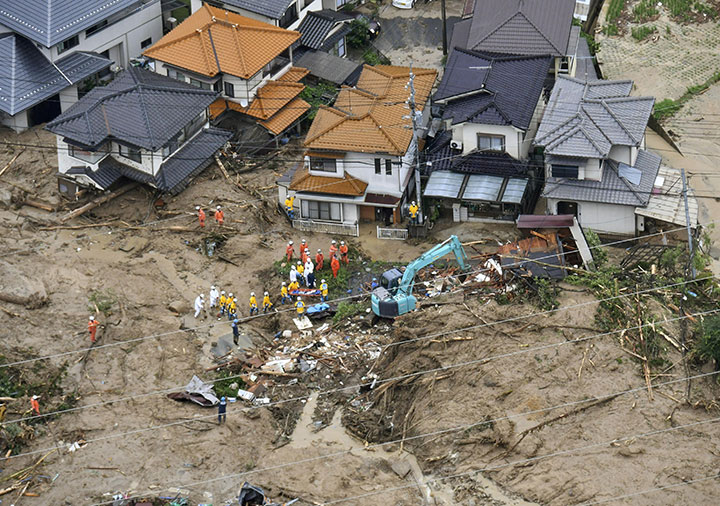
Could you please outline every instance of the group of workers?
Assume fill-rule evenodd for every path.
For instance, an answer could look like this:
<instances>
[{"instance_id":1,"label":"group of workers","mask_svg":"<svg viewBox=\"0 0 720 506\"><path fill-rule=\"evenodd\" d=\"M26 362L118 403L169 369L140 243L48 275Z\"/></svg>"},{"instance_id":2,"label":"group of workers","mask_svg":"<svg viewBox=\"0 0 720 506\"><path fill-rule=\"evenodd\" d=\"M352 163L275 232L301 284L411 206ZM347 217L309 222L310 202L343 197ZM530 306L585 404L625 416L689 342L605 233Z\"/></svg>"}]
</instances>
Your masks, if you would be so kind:
<instances>
[{"instance_id":1,"label":"group of workers","mask_svg":"<svg viewBox=\"0 0 720 506\"><path fill-rule=\"evenodd\" d=\"M209 307L210 311L217 310L218 321L227 316L228 320L237 322L237 301L232 291L226 295L225 290L219 291L215 285L212 285L209 294ZM205 308L205 295L202 293L196 297L194 305L195 317L197 319ZM259 307L255 292L251 292L249 299L249 314L252 316L259 313ZM272 309L273 305L270 299L269 292L265 291L262 301L263 312L266 313Z\"/></svg>"},{"instance_id":2,"label":"group of workers","mask_svg":"<svg viewBox=\"0 0 720 506\"><path fill-rule=\"evenodd\" d=\"M321 248L317 249L314 264L310 251L309 245L305 239L302 239L299 248L299 253L297 265L292 265L291 270L291 283L293 280L293 271L297 271L300 284L304 284L310 288L315 288L314 275L314 271L319 270L323 270L325 263L325 258ZM349 264L349 250L347 244L342 240L338 246L338 242L332 239L328 254L330 261L330 266L334 278L336 278L340 268L341 262L347 265ZM290 263L296 255L292 239L287 245L285 255L288 263Z\"/></svg>"},{"instance_id":3,"label":"group of workers","mask_svg":"<svg viewBox=\"0 0 720 506\"><path fill-rule=\"evenodd\" d=\"M214 217L218 226L222 226L224 223L224 212L219 204L217 205L214 213ZM204 228L206 224L206 213L199 204L196 208L198 220L200 227Z\"/></svg>"}]
</instances>

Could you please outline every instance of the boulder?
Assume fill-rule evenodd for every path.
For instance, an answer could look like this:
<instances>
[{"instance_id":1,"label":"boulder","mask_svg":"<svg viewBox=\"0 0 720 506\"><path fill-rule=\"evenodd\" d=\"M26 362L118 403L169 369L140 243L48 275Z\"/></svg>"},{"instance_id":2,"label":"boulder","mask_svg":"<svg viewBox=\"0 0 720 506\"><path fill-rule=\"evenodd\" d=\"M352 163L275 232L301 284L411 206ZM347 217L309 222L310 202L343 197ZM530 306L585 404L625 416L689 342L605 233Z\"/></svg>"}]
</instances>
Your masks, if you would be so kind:
<instances>
[{"instance_id":1,"label":"boulder","mask_svg":"<svg viewBox=\"0 0 720 506\"><path fill-rule=\"evenodd\" d=\"M10 190L4 188L0 188L0 207L7 209L11 208L13 196Z\"/></svg>"},{"instance_id":2,"label":"boulder","mask_svg":"<svg viewBox=\"0 0 720 506\"><path fill-rule=\"evenodd\" d=\"M0 300L16 304L23 305L29 309L33 309L41 307L47 303L48 299L47 293L44 285L42 281L25 275L20 269L13 265L6 262L0 261Z\"/></svg>"},{"instance_id":3,"label":"boulder","mask_svg":"<svg viewBox=\"0 0 720 506\"><path fill-rule=\"evenodd\" d=\"M183 300L174 300L167 305L168 309L178 314L182 314L187 313L191 311L191 306L187 301Z\"/></svg>"}]
</instances>

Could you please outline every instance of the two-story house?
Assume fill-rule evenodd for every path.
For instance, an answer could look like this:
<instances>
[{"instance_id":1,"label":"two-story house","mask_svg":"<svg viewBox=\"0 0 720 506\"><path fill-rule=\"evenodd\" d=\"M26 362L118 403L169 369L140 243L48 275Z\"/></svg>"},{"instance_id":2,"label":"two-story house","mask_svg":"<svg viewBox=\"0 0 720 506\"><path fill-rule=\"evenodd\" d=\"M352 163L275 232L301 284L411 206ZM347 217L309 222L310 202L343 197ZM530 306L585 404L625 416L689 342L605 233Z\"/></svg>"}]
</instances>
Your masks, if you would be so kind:
<instances>
[{"instance_id":1,"label":"two-story house","mask_svg":"<svg viewBox=\"0 0 720 506\"><path fill-rule=\"evenodd\" d=\"M414 173L413 166L417 150L413 135L410 110L407 104L409 97L410 68L393 66L369 66L365 65L355 88L342 87L333 106L321 106L306 136L304 161L292 175L279 182L279 197L282 202L287 194L295 195L298 211L293 226L309 230L332 230L338 233L356 234L359 220L373 220L398 223L401 219L400 207L408 196L409 183ZM411 69L414 75L415 99L419 116L427 103L438 72L433 69ZM343 225L328 229L327 224Z\"/></svg>"},{"instance_id":2,"label":"two-story house","mask_svg":"<svg viewBox=\"0 0 720 506\"><path fill-rule=\"evenodd\" d=\"M644 230L644 218L635 211L647 206L658 182L661 157L645 149L645 132L654 102L653 97L631 97L632 81L584 81L562 76L557 80L544 114L534 143L545 150L546 182L542 194L547 200L547 214L574 214L582 226L610 234L633 234Z\"/></svg>"},{"instance_id":3,"label":"two-story house","mask_svg":"<svg viewBox=\"0 0 720 506\"><path fill-rule=\"evenodd\" d=\"M345 3L345 0L191 0L191 9L193 13L201 8L204 3L226 10L282 28L294 30L309 12L325 9L330 9L334 10Z\"/></svg>"},{"instance_id":4,"label":"two-story house","mask_svg":"<svg viewBox=\"0 0 720 506\"><path fill-rule=\"evenodd\" d=\"M163 3L159 0L61 0L30 2L19 0L4 0L0 5L0 48L5 70L0 78L0 115L2 123L18 131L48 121L67 109L100 78L109 77L112 64L114 70L127 67L131 58L139 56L142 50L161 38L163 31Z\"/></svg>"},{"instance_id":5,"label":"two-story house","mask_svg":"<svg viewBox=\"0 0 720 506\"><path fill-rule=\"evenodd\" d=\"M298 82L308 70L292 67L292 46L300 37L299 33L274 26L205 4L143 54L155 61L155 71L203 89L218 91L222 95L211 108L212 117L216 117L229 109L245 114L276 135L288 128L311 107L298 96L305 86Z\"/></svg>"},{"instance_id":6,"label":"two-story house","mask_svg":"<svg viewBox=\"0 0 720 506\"><path fill-rule=\"evenodd\" d=\"M445 209L454 208L453 216L456 221L477 220L491 218L513 218L521 213L532 212L542 181L541 165L528 161L529 153L544 107L544 85L552 56L507 56L466 50L455 48L450 54L442 80L433 99L434 110L439 109L444 129L434 136L426 150L425 176L430 175L423 193L424 197L434 199Z\"/></svg>"},{"instance_id":7,"label":"two-story house","mask_svg":"<svg viewBox=\"0 0 720 506\"><path fill-rule=\"evenodd\" d=\"M451 46L486 52L516 55L551 55L556 61L550 70L553 75L565 74L575 76L578 45L580 41L580 27L573 25L573 16L577 0L476 0L467 18L456 23L453 27Z\"/></svg>"},{"instance_id":8,"label":"two-story house","mask_svg":"<svg viewBox=\"0 0 720 506\"><path fill-rule=\"evenodd\" d=\"M215 153L232 136L231 132L209 127L209 106L217 97L217 92L201 89L141 68L131 67L116 77L108 86L95 88L64 113L45 127L56 134L60 192L72 197L78 186L106 190L122 177L153 186L163 192L176 193L184 189L190 179L203 170L212 160Z\"/></svg>"}]
</instances>

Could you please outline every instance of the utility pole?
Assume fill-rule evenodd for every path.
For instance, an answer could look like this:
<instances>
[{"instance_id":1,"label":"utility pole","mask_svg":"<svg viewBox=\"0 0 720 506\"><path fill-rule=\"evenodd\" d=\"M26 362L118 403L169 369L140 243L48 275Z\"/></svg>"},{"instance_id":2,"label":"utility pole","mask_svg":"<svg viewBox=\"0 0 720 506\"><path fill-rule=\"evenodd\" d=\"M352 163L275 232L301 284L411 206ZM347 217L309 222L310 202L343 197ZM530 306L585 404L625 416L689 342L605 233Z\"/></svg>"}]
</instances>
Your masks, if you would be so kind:
<instances>
[{"instance_id":1,"label":"utility pole","mask_svg":"<svg viewBox=\"0 0 720 506\"><path fill-rule=\"evenodd\" d=\"M410 96L408 102L412 122L413 138L413 143L415 146L416 151L415 156L415 178L416 202L419 209L418 214L418 224L424 224L424 214L421 199L420 163L420 162L418 126L417 121L415 95L416 97L416 92L414 84L415 75L412 70L412 62L410 66L409 80L408 85L410 92Z\"/></svg>"},{"instance_id":2,"label":"utility pole","mask_svg":"<svg viewBox=\"0 0 720 506\"><path fill-rule=\"evenodd\" d=\"M446 11L446 0L441 0L442 22L442 32L443 56L448 54L447 28Z\"/></svg>"},{"instance_id":3,"label":"utility pole","mask_svg":"<svg viewBox=\"0 0 720 506\"><path fill-rule=\"evenodd\" d=\"M688 238L688 242L690 262L690 269L693 280L696 278L696 271L694 265L694 255L693 240L691 230L689 207L687 189L687 185L685 169L683 167L681 170L681 175L683 187L683 194L685 207L686 225Z\"/></svg>"}]
</instances>

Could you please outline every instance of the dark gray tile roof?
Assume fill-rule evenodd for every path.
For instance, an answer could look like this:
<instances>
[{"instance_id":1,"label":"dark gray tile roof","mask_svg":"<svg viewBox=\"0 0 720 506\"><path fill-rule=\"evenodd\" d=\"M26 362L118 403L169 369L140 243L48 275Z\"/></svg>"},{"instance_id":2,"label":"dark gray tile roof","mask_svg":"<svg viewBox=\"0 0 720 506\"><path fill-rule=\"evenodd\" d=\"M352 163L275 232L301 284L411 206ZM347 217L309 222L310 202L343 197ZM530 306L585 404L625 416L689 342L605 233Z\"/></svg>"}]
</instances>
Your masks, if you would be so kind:
<instances>
[{"instance_id":1,"label":"dark gray tile roof","mask_svg":"<svg viewBox=\"0 0 720 506\"><path fill-rule=\"evenodd\" d=\"M498 124L510 124L520 129L528 129L534 111L541 96L545 80L552 61L551 56L506 56L472 51L456 48L450 54L442 80L434 97L435 103L444 103L444 118L452 120L454 124L470 121L475 123Z\"/></svg>"},{"instance_id":2,"label":"dark gray tile roof","mask_svg":"<svg viewBox=\"0 0 720 506\"><path fill-rule=\"evenodd\" d=\"M66 173L73 175L84 174L95 182L103 189L107 189L115 182L122 177L154 186L163 192L170 193L177 193L182 190L190 179L199 173L212 162L213 155L231 138L232 132L214 128L209 128L202 131L178 151L160 167L158 174L154 177L149 174L130 167L110 156L101 161L96 172L86 167L73 167Z\"/></svg>"},{"instance_id":3,"label":"dark gray tile roof","mask_svg":"<svg viewBox=\"0 0 720 506\"><path fill-rule=\"evenodd\" d=\"M359 73L358 69L362 69L362 65L344 58L339 57L322 51L307 51L299 59L295 60L295 65L308 69L313 76L338 84L344 84L353 85L350 81L353 75Z\"/></svg>"},{"instance_id":4,"label":"dark gray tile roof","mask_svg":"<svg viewBox=\"0 0 720 506\"><path fill-rule=\"evenodd\" d=\"M430 166L424 165L424 176L436 171L441 170L463 173L510 177L527 175L531 167L530 163L517 160L505 153L471 152L462 156L459 151L450 148L451 133L446 130L440 134L426 147L425 160L431 162Z\"/></svg>"},{"instance_id":5,"label":"dark gray tile roof","mask_svg":"<svg viewBox=\"0 0 720 506\"><path fill-rule=\"evenodd\" d=\"M157 188L164 192L177 193L179 187L189 179L204 169L212 160L213 156L232 136L232 132L215 128L210 128L203 131L190 141L161 166L156 182Z\"/></svg>"},{"instance_id":6,"label":"dark gray tile roof","mask_svg":"<svg viewBox=\"0 0 720 506\"><path fill-rule=\"evenodd\" d=\"M112 139L154 151L159 150L184 127L214 101L218 93L208 90L202 90L193 86L150 71L131 66L107 86L95 88L64 113L47 125L47 129L72 141L90 147L98 146Z\"/></svg>"},{"instance_id":7,"label":"dark gray tile roof","mask_svg":"<svg viewBox=\"0 0 720 506\"><path fill-rule=\"evenodd\" d=\"M138 3L137 0L1 0L0 5L0 23L18 33L45 46L50 47L71 37L83 30L100 22L110 16Z\"/></svg>"},{"instance_id":8,"label":"dark gray tile roof","mask_svg":"<svg viewBox=\"0 0 720 506\"><path fill-rule=\"evenodd\" d=\"M547 178L542 197L574 201L585 201L641 207L647 206L660 167L661 157L651 151L639 150L634 167L642 172L641 179L637 186L618 174L618 163L612 160L605 160L603 168L601 181L578 180L563 178Z\"/></svg>"},{"instance_id":9,"label":"dark gray tile roof","mask_svg":"<svg viewBox=\"0 0 720 506\"><path fill-rule=\"evenodd\" d=\"M470 49L513 54L549 54L555 56L563 56L567 54L575 5L575 0L477 0L469 29L461 25L461 33L452 39L455 45Z\"/></svg>"},{"instance_id":10,"label":"dark gray tile roof","mask_svg":"<svg viewBox=\"0 0 720 506\"><path fill-rule=\"evenodd\" d=\"M32 42L17 34L9 33L0 36L0 61L5 62L0 77L0 110L12 115L27 109L56 94L66 88L111 65L112 61L94 53L76 52L58 61L56 69Z\"/></svg>"},{"instance_id":11,"label":"dark gray tile roof","mask_svg":"<svg viewBox=\"0 0 720 506\"><path fill-rule=\"evenodd\" d=\"M319 49L323 44L332 30L336 27L338 23L343 23L353 19L352 17L346 14L326 9L319 11L308 12L303 19L297 29L301 34L300 43L305 46L315 49Z\"/></svg>"},{"instance_id":12,"label":"dark gray tile roof","mask_svg":"<svg viewBox=\"0 0 720 506\"><path fill-rule=\"evenodd\" d=\"M223 0L222 3L228 6L235 7L259 14L260 14L272 19L280 19L288 8L292 0Z\"/></svg>"},{"instance_id":13,"label":"dark gray tile roof","mask_svg":"<svg viewBox=\"0 0 720 506\"><path fill-rule=\"evenodd\" d=\"M592 158L606 158L614 145L637 146L641 144L654 102L653 97L629 97L633 81L586 81L563 76L558 76L536 136L535 145L546 147L544 153L557 156L572 156Z\"/></svg>"}]
</instances>

